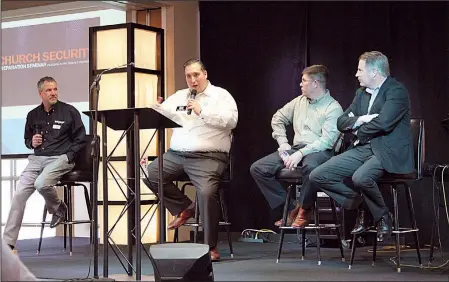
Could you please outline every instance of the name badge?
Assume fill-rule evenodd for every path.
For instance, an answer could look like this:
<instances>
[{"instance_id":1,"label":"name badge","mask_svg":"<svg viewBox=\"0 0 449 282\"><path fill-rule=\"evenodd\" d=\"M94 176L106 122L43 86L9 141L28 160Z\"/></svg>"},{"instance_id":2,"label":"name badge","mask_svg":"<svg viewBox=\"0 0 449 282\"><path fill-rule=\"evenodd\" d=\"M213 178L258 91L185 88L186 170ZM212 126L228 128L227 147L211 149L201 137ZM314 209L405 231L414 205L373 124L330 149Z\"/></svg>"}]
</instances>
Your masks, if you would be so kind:
<instances>
[{"instance_id":1,"label":"name badge","mask_svg":"<svg viewBox=\"0 0 449 282\"><path fill-rule=\"evenodd\" d=\"M58 124L54 124L53 127L53 129L60 129L61 127L62 126Z\"/></svg>"},{"instance_id":2,"label":"name badge","mask_svg":"<svg viewBox=\"0 0 449 282\"><path fill-rule=\"evenodd\" d=\"M188 106L178 106L176 109L176 111L186 111L187 107Z\"/></svg>"}]
</instances>

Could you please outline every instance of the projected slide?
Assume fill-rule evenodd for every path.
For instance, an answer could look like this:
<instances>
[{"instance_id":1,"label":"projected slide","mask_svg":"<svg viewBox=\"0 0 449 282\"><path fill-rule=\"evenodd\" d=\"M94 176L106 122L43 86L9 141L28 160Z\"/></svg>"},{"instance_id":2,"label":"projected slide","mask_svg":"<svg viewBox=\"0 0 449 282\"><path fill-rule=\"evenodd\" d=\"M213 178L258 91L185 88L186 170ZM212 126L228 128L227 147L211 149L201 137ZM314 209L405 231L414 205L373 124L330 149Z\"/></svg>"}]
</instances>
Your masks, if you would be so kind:
<instances>
[{"instance_id":1,"label":"projected slide","mask_svg":"<svg viewBox=\"0 0 449 282\"><path fill-rule=\"evenodd\" d=\"M79 111L88 110L89 87L88 82L89 58L88 54L89 42L89 26L100 26L100 17L80 19L60 22L7 28L2 30L2 150L2 154L20 154L32 152L24 146L24 128L26 116L29 111L41 103L37 88L37 81L44 76L53 76L58 83L59 100L73 104ZM81 114L84 123L88 132L88 117Z\"/></svg>"}]
</instances>

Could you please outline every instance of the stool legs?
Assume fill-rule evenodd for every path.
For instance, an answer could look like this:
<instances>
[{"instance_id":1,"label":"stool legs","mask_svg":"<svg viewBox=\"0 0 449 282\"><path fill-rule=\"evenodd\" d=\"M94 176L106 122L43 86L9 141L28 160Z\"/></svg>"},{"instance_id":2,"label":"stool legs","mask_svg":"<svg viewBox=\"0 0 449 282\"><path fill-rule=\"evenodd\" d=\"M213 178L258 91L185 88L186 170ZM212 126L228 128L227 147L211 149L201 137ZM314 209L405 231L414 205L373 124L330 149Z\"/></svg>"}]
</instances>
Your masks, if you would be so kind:
<instances>
[{"instance_id":1,"label":"stool legs","mask_svg":"<svg viewBox=\"0 0 449 282\"><path fill-rule=\"evenodd\" d=\"M372 266L375 266L375 264L377 253L377 233L378 232L374 233L373 246L373 253L372 262Z\"/></svg>"},{"instance_id":2,"label":"stool legs","mask_svg":"<svg viewBox=\"0 0 449 282\"><path fill-rule=\"evenodd\" d=\"M199 221L200 223L199 217L199 213L200 213L199 209L198 194L197 192L195 195L195 221L196 225L194 227L194 243L197 243L198 241Z\"/></svg>"},{"instance_id":3,"label":"stool legs","mask_svg":"<svg viewBox=\"0 0 449 282\"><path fill-rule=\"evenodd\" d=\"M355 255L356 246L357 238L361 234L353 234L352 239L352 243L351 254L350 263L348 267L348 269L351 269ZM372 234L374 234L373 247L372 267L373 266L375 266L375 264L377 253L377 232ZM357 217L361 216L360 215L361 210L359 209L357 213Z\"/></svg>"},{"instance_id":4,"label":"stool legs","mask_svg":"<svg viewBox=\"0 0 449 282\"><path fill-rule=\"evenodd\" d=\"M224 189L219 189L220 197L220 203L222 212L222 216L225 223L229 222L228 221L227 207L226 202L225 193ZM226 223L225 227L227 235L227 238L229 246L231 258L233 258L233 252L232 241L230 231L230 226L227 224Z\"/></svg>"},{"instance_id":5,"label":"stool legs","mask_svg":"<svg viewBox=\"0 0 449 282\"><path fill-rule=\"evenodd\" d=\"M422 266L422 264L420 252L420 245L419 241L418 230L416 222L415 214L410 187L407 185L405 185L406 195L410 219L412 226L412 228L417 231L412 232L413 234L414 239L418 258L419 265Z\"/></svg>"},{"instance_id":6,"label":"stool legs","mask_svg":"<svg viewBox=\"0 0 449 282\"><path fill-rule=\"evenodd\" d=\"M179 242L178 241L178 229L177 227L174 231L173 243Z\"/></svg>"},{"instance_id":7,"label":"stool legs","mask_svg":"<svg viewBox=\"0 0 449 282\"><path fill-rule=\"evenodd\" d=\"M318 200L316 200L315 203L315 211L314 213L315 217L315 221L316 243L317 255L318 265L321 265L321 261L320 246L321 241L320 238L320 232L319 215L319 211Z\"/></svg>"},{"instance_id":8,"label":"stool legs","mask_svg":"<svg viewBox=\"0 0 449 282\"><path fill-rule=\"evenodd\" d=\"M47 214L47 209L48 208L44 207L43 214L42 222L41 224L40 237L37 251L37 255L39 255L41 248L42 241L43 237L44 228Z\"/></svg>"},{"instance_id":9,"label":"stool legs","mask_svg":"<svg viewBox=\"0 0 449 282\"><path fill-rule=\"evenodd\" d=\"M72 186L68 185L67 184L68 197L68 201L67 220L69 224L68 228L69 230L69 255L72 256L72 251L73 247L72 243L73 233L73 226L72 222L73 218L72 209L73 208L72 201Z\"/></svg>"},{"instance_id":10,"label":"stool legs","mask_svg":"<svg viewBox=\"0 0 449 282\"><path fill-rule=\"evenodd\" d=\"M401 272L400 259L400 241L399 224L399 220L398 201L398 195L397 186L392 186L393 190L394 210L394 226L396 241L396 254L397 272L399 273Z\"/></svg>"},{"instance_id":11,"label":"stool legs","mask_svg":"<svg viewBox=\"0 0 449 282\"><path fill-rule=\"evenodd\" d=\"M63 251L65 252L67 248L67 224L63 223L63 230L64 244ZM64 201L67 205L68 203L68 193L67 188L68 187L64 186L64 192L63 190L64 197ZM68 216L67 212L65 216L65 221L67 221L68 217ZM68 208L69 210L69 205Z\"/></svg>"},{"instance_id":12,"label":"stool legs","mask_svg":"<svg viewBox=\"0 0 449 282\"><path fill-rule=\"evenodd\" d=\"M399 217L398 194L398 184L395 183L390 185L390 188L393 195L394 207L394 228L393 233L395 237L396 265L396 270L399 274L401 271L401 260L400 237L401 233L399 225ZM405 188L407 204L412 227L412 231L414 238L419 263L421 267L422 265L419 242L418 231L412 199L410 188L407 183L401 183ZM351 269L355 253L357 235L355 233L353 236L353 242L349 267ZM375 263L377 254L377 233L374 233L375 237L373 243L373 253L372 264L374 267Z\"/></svg>"},{"instance_id":13,"label":"stool legs","mask_svg":"<svg viewBox=\"0 0 449 282\"><path fill-rule=\"evenodd\" d=\"M290 200L290 193L293 185L289 185L287 188L287 194L284 206L283 213L282 222L282 226L280 227L285 227L287 222L288 207ZM281 254L284 237L284 229L282 228L279 230L281 231L279 245L276 263L279 263L280 256Z\"/></svg>"},{"instance_id":14,"label":"stool legs","mask_svg":"<svg viewBox=\"0 0 449 282\"><path fill-rule=\"evenodd\" d=\"M436 215L434 210L434 215L433 220L431 237L430 244L430 250L428 264L429 265L431 264L434 258L434 252L435 242L437 234L437 230L439 222L439 218L438 213ZM438 207L440 206L440 194L442 191L436 185L437 189L435 201L435 206Z\"/></svg>"},{"instance_id":15,"label":"stool legs","mask_svg":"<svg viewBox=\"0 0 449 282\"><path fill-rule=\"evenodd\" d=\"M287 187L286 199L284 205L282 220L282 225L280 229L280 238L276 262L279 263L285 233L285 229L282 227L286 227L288 212L288 207L290 200L291 194L290 194L293 184ZM320 245L321 241L320 234L320 227L319 210L318 199L314 203L314 214L315 226L316 240L317 260L318 265L321 265L321 258ZM342 259L344 262L344 254L342 245L341 241L340 230L340 226L336 211L334 200L330 199L332 213L333 217L336 227L337 239L339 243L340 250ZM296 230L301 233L301 258L303 261L305 257L306 239L306 228L301 228Z\"/></svg>"},{"instance_id":16,"label":"stool legs","mask_svg":"<svg viewBox=\"0 0 449 282\"><path fill-rule=\"evenodd\" d=\"M301 236L301 260L304 260L305 258L306 239L306 231L303 227L301 230L300 228Z\"/></svg>"},{"instance_id":17,"label":"stool legs","mask_svg":"<svg viewBox=\"0 0 449 282\"><path fill-rule=\"evenodd\" d=\"M357 236L359 234L353 234L352 239L351 253L350 262L348 268L349 269L353 268L352 267L353 262L355 255L356 246ZM360 209L358 209L357 214L357 218L359 218L360 214Z\"/></svg>"},{"instance_id":18,"label":"stool legs","mask_svg":"<svg viewBox=\"0 0 449 282\"><path fill-rule=\"evenodd\" d=\"M84 189L84 194L89 220L92 221L92 207L91 202L89 197L89 193L87 188L85 185L81 184L80 184ZM91 223L90 226L90 244L92 244L93 240L92 232L93 230L93 223Z\"/></svg>"},{"instance_id":19,"label":"stool legs","mask_svg":"<svg viewBox=\"0 0 449 282\"><path fill-rule=\"evenodd\" d=\"M227 239L229 244L230 254L233 258L233 252L232 241L230 231L230 227L228 223L228 219L227 208L225 202L225 193L224 189L219 188L218 191L221 210L222 216L225 223L225 227L227 235ZM196 244L198 241L198 235L200 224L200 214L198 196L198 192L195 195L195 214L194 225L195 223L194 230L194 238L193 240ZM179 242L179 232L177 227L174 231L173 243ZM181 191L184 195L186 186L193 186L192 183L186 183L181 187Z\"/></svg>"},{"instance_id":20,"label":"stool legs","mask_svg":"<svg viewBox=\"0 0 449 282\"><path fill-rule=\"evenodd\" d=\"M333 219L337 227L336 228L336 234L340 250L341 256L342 261L344 262L345 260L343 248L341 238L341 225L337 215L335 204L334 200L333 200L330 198L329 198L332 211Z\"/></svg>"},{"instance_id":21,"label":"stool legs","mask_svg":"<svg viewBox=\"0 0 449 282\"><path fill-rule=\"evenodd\" d=\"M94 239L92 235L94 226L92 220L92 204L87 187L83 184L79 183L75 183L74 185L64 185L64 193L63 200L67 206L67 212L65 216L65 222L62 223L63 227L64 247L65 252L67 248L67 227L69 232L69 254L72 255L73 253L73 225L77 223L73 221L73 210L72 191L72 187L77 186L83 186L84 190L84 195L89 218L90 226L90 245ZM38 255L41 250L43 234L44 228L46 223L46 219L48 211L46 207L44 207L43 216L41 224L40 237L37 252ZM87 222L81 222L84 223L89 223Z\"/></svg>"},{"instance_id":22,"label":"stool legs","mask_svg":"<svg viewBox=\"0 0 449 282\"><path fill-rule=\"evenodd\" d=\"M179 241L178 235L179 236L178 228L177 227L174 231L173 243L175 243ZM185 194L185 187L188 186L193 186L193 184L189 182L187 183L186 183L180 188L182 189L180 189L183 194ZM176 180L176 186L178 186L178 182ZM196 210L196 205L195 208ZM195 217L196 219L196 216Z\"/></svg>"}]
</instances>

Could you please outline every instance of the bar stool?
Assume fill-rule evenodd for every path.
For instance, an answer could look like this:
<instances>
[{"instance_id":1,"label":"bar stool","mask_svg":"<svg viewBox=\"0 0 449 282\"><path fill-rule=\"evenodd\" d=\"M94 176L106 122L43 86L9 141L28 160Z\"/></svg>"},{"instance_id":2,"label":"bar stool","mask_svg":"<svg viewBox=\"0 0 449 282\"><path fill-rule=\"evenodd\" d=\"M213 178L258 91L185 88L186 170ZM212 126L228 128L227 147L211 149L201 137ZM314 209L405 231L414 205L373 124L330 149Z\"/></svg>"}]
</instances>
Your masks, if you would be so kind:
<instances>
[{"instance_id":1,"label":"bar stool","mask_svg":"<svg viewBox=\"0 0 449 282\"><path fill-rule=\"evenodd\" d=\"M225 190L219 186L218 193L220 204L221 209L222 221L219 222L219 226L224 226L226 231L230 252L231 258L233 258L233 252L232 241L230 233L230 229L231 223L228 218L226 202L225 194ZM194 243L198 243L198 232L200 227L202 227L199 216L200 213L198 199L198 194L196 191L195 198L195 216L193 220L191 219L186 222L183 226L189 226L194 228ZM222 178L222 182L230 182L231 178L229 173L225 173L225 174ZM182 186L181 191L185 194L185 187L190 186L194 187L191 182L187 182ZM179 228L175 229L173 242L175 243L178 242L178 229ZM177 181L189 181L188 175L184 175L177 179Z\"/></svg>"},{"instance_id":2,"label":"bar stool","mask_svg":"<svg viewBox=\"0 0 449 282\"><path fill-rule=\"evenodd\" d=\"M340 251L342 261L345 261L341 238L340 234L341 230L340 229L341 225L336 212L335 203L331 198L329 198L331 207L334 224L320 224L319 215L320 211L319 209L318 200L315 201L314 206L314 224L308 224L306 227L300 228L302 238L301 243L302 255L301 259L304 260L305 256L305 236L307 230L315 230L317 244L316 245L318 265L321 265L320 240L320 229L335 229ZM282 221L282 226L280 227L281 233L277 257L276 263L279 263L281 253L283 244L285 230L296 230L297 228L286 226L288 213L288 207L290 200L292 187L298 186L302 186L302 178L299 167L294 170L289 170L285 168L279 171L276 175L276 179L281 182L285 182L289 184L287 188L287 194L284 205Z\"/></svg>"},{"instance_id":3,"label":"bar stool","mask_svg":"<svg viewBox=\"0 0 449 282\"><path fill-rule=\"evenodd\" d=\"M422 266L418 234L419 230L417 226L410 186L423 178L422 173L422 169L424 162L425 155L424 151L425 147L425 134L424 119L411 119L411 130L415 161L415 167L414 172L407 174L394 174L386 173L378 182L380 185L385 184L390 186L393 195L394 217L394 228L392 233L395 235L396 239L395 247L396 251L396 268L398 273L401 273L400 256L400 235L408 233L412 233L414 238L419 265ZM404 228L399 226L398 188L401 184L405 189L408 211L412 227L410 228ZM353 240L350 263L348 268L351 270L355 254L356 247L355 240L360 234L353 234ZM375 265L377 241L377 237L376 235L373 244L373 252L372 265ZM369 229L367 232L377 233L376 229Z\"/></svg>"},{"instance_id":4,"label":"bar stool","mask_svg":"<svg viewBox=\"0 0 449 282\"><path fill-rule=\"evenodd\" d=\"M94 155L99 156L99 141L92 145L93 135L86 135L85 139L87 143L86 147L80 151L76 160L75 161L75 167L69 172L65 174L55 186L60 186L64 187L64 201L67 206L67 211L65 221L61 223L64 227L64 251L66 250L67 226L69 227L69 254L72 255L72 247L73 225L78 224L90 224L90 243L93 240L92 235L93 224L92 215L92 207L93 203L89 196L89 192L87 188L83 183L90 183L94 182L94 168L98 171L98 157L96 158L94 167L94 157L91 154L91 149L93 145L96 152ZM78 186L83 187L86 206L88 212L89 220L73 220L73 215L72 188ZM43 233L45 225L49 224L51 223L46 221L47 214L48 210L44 206L43 217L41 224L41 229L39 242L37 250L37 254L40 254L42 242Z\"/></svg>"},{"instance_id":5,"label":"bar stool","mask_svg":"<svg viewBox=\"0 0 449 282\"><path fill-rule=\"evenodd\" d=\"M320 229L331 229L335 230L341 255L342 261L345 261L341 237L341 225L338 218L335 205L335 201L329 198L334 224L320 224L319 216L320 208L318 204L318 198L314 204L314 224L310 224L300 229L301 233L302 260L304 260L305 254L305 235L307 230L315 230L317 243L316 247L317 253L318 265L321 265L320 240ZM297 169L291 170L284 168L275 175L276 179L281 182L288 183L287 194L284 205L283 213L282 226L280 227L281 233L276 263L279 262L282 249L285 229L286 230L298 229L290 226L286 226L288 211L288 207L290 200L292 187L302 186L301 166L296 168ZM344 151L347 145L344 138L346 136L342 133L340 133L332 148L334 155Z\"/></svg>"}]
</instances>

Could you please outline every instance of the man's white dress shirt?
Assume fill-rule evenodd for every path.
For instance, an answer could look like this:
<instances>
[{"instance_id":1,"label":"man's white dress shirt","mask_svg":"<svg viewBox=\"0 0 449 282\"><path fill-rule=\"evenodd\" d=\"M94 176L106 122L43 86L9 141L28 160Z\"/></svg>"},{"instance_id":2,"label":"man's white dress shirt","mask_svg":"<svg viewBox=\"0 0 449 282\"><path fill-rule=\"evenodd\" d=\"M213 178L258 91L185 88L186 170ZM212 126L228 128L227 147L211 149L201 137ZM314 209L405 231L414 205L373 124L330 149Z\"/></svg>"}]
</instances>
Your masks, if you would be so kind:
<instances>
[{"instance_id":1,"label":"man's white dress shirt","mask_svg":"<svg viewBox=\"0 0 449 282\"><path fill-rule=\"evenodd\" d=\"M154 109L183 127L173 128L173 132L170 144L170 149L178 151L217 152L229 152L231 143L231 131L237 126L238 114L237 106L234 99L228 91L220 87L215 86L208 82L208 85L204 91L196 95L195 100L198 101L201 107L201 112L199 116L195 114L193 110L188 116L186 107L190 96L190 92L189 88L180 90L170 96L161 104L155 104Z\"/></svg>"}]
</instances>

